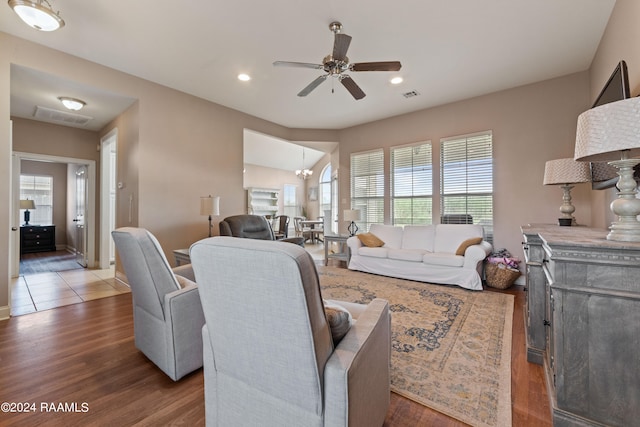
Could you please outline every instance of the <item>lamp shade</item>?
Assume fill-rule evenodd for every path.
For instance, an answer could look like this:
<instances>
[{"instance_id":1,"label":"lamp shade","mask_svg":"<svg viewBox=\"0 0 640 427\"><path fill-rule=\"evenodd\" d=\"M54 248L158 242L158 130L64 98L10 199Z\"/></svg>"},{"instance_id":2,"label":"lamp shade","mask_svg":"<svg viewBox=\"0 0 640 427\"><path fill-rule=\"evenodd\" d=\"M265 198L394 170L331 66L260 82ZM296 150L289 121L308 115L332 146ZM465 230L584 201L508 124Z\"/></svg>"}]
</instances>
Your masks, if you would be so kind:
<instances>
[{"instance_id":1,"label":"lamp shade","mask_svg":"<svg viewBox=\"0 0 640 427\"><path fill-rule=\"evenodd\" d=\"M211 195L207 197L201 197L200 215L209 216L213 215L217 216L220 215L219 204L220 200L219 196L212 197Z\"/></svg>"},{"instance_id":2,"label":"lamp shade","mask_svg":"<svg viewBox=\"0 0 640 427\"><path fill-rule=\"evenodd\" d=\"M351 209L347 210L344 210L344 220L347 221L359 221L361 218L361 211L358 209Z\"/></svg>"},{"instance_id":3,"label":"lamp shade","mask_svg":"<svg viewBox=\"0 0 640 427\"><path fill-rule=\"evenodd\" d=\"M35 203L34 200L27 199L25 200L20 200L20 209L36 209Z\"/></svg>"},{"instance_id":4,"label":"lamp shade","mask_svg":"<svg viewBox=\"0 0 640 427\"><path fill-rule=\"evenodd\" d=\"M636 97L607 104L587 110L578 117L574 158L581 161L604 161L619 160L622 155L618 152L629 150L627 157L636 157L640 155L640 98Z\"/></svg>"},{"instance_id":5,"label":"lamp shade","mask_svg":"<svg viewBox=\"0 0 640 427\"><path fill-rule=\"evenodd\" d=\"M588 162L579 162L571 158L566 158L562 159L559 159L547 161L545 165L544 181L543 182L544 185L559 184L567 184L588 182L591 180L590 175L590 168Z\"/></svg>"}]
</instances>

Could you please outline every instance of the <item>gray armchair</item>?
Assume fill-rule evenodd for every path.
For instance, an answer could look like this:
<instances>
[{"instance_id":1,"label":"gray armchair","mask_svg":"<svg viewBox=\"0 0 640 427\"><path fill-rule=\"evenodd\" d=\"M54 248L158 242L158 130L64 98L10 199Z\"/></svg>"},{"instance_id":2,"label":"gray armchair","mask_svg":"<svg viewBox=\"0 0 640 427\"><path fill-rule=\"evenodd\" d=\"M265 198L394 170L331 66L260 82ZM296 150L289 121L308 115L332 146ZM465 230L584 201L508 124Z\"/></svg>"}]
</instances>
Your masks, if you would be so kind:
<instances>
[{"instance_id":1,"label":"gray armchair","mask_svg":"<svg viewBox=\"0 0 640 427\"><path fill-rule=\"evenodd\" d=\"M331 426L370 427L383 425L390 399L390 315L387 301L376 299L367 305L345 304L356 320L335 348L324 310L317 272L313 260L304 249L296 245L275 245L266 241L216 237L197 242L189 249L192 263L199 285L206 323L202 330L204 351L205 413L207 426Z\"/></svg>"},{"instance_id":2,"label":"gray armchair","mask_svg":"<svg viewBox=\"0 0 640 427\"><path fill-rule=\"evenodd\" d=\"M220 236L230 236L244 238L266 240L277 240L270 223L264 216L244 214L227 217L219 223L219 232ZM278 239L277 241L293 243L299 245L304 246L304 239L295 237Z\"/></svg>"},{"instance_id":3,"label":"gray armchair","mask_svg":"<svg viewBox=\"0 0 640 427\"><path fill-rule=\"evenodd\" d=\"M197 285L193 280L193 272L190 265L178 267L172 270L156 238L145 229L127 227L114 230L112 235L130 287L132 292L134 316L134 334L136 347L166 374L175 381L202 366L202 340L201 329L204 323L204 318Z\"/></svg>"}]
</instances>

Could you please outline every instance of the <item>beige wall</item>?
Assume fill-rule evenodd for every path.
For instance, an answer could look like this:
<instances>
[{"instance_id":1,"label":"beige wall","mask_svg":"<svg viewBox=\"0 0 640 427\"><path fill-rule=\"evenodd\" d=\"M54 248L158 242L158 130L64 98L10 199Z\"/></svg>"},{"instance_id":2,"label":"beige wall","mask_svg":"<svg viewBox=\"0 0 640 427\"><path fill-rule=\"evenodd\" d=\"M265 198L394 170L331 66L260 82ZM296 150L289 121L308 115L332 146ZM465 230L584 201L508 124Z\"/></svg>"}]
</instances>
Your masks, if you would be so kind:
<instances>
[{"instance_id":1,"label":"beige wall","mask_svg":"<svg viewBox=\"0 0 640 427\"><path fill-rule=\"evenodd\" d=\"M53 180L53 215L52 224L56 226L56 232L55 241L57 249L64 249L67 243L67 238L65 230L67 210L66 198L67 192L67 165L63 163L40 162L36 161L23 160L21 163L21 173L26 174L46 176L51 176Z\"/></svg>"},{"instance_id":2,"label":"beige wall","mask_svg":"<svg viewBox=\"0 0 640 427\"><path fill-rule=\"evenodd\" d=\"M640 26L637 21L640 16L640 2L636 0L617 0L612 14L590 69L590 106L598 95L616 66L620 60L625 60L628 67L631 95L636 97L640 92L640 50L638 46L640 42ZM594 226L602 228L608 227L616 218L610 210L609 205L616 197L615 189L592 191L591 206Z\"/></svg>"},{"instance_id":3,"label":"beige wall","mask_svg":"<svg viewBox=\"0 0 640 427\"><path fill-rule=\"evenodd\" d=\"M389 147L420 141L432 141L434 168L434 195L439 193L439 141L443 138L489 130L493 131L494 173L494 245L499 248L505 248L522 258L520 226L527 223L557 223L563 193L555 186L543 186L544 165L547 160L573 156L577 115L588 106L588 73L583 72L492 94L346 129L340 132L340 171L349 171L349 161L351 153L384 147L387 178L389 166ZM589 195L585 184L576 187L572 193L578 221L583 224L590 224ZM349 173L340 173L340 211L349 207ZM390 223L389 204L389 188L385 194L386 205L385 222ZM439 217L439 203L434 203L434 214Z\"/></svg>"}]
</instances>

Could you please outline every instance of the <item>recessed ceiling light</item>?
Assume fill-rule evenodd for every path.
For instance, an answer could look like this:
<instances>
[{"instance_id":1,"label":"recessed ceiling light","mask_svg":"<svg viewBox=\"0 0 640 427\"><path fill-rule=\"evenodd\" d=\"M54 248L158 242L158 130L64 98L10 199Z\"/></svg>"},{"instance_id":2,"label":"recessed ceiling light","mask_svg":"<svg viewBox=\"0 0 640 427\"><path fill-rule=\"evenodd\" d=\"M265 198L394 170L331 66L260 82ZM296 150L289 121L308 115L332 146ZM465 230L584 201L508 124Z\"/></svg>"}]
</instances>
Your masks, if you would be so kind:
<instances>
[{"instance_id":1,"label":"recessed ceiling light","mask_svg":"<svg viewBox=\"0 0 640 427\"><path fill-rule=\"evenodd\" d=\"M251 78L248 74L242 73L238 75L238 79L242 81L249 81Z\"/></svg>"},{"instance_id":2,"label":"recessed ceiling light","mask_svg":"<svg viewBox=\"0 0 640 427\"><path fill-rule=\"evenodd\" d=\"M403 78L401 77L395 77L391 79L390 82L395 85L399 84L403 82Z\"/></svg>"},{"instance_id":3,"label":"recessed ceiling light","mask_svg":"<svg viewBox=\"0 0 640 427\"><path fill-rule=\"evenodd\" d=\"M66 108L70 110L77 111L83 108L86 104L84 101L75 98L65 97L60 97L58 98Z\"/></svg>"}]
</instances>

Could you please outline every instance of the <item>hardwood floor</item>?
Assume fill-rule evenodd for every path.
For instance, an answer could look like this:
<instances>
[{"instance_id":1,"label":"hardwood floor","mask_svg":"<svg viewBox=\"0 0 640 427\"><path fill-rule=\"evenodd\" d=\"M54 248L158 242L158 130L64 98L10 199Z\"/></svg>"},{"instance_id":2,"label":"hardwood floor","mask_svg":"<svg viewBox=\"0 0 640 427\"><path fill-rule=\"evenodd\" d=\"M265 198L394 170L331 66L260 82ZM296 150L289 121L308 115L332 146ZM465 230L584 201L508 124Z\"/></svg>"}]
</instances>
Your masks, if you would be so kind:
<instances>
[{"instance_id":1,"label":"hardwood floor","mask_svg":"<svg viewBox=\"0 0 640 427\"><path fill-rule=\"evenodd\" d=\"M172 381L143 356L134 346L131 294L115 296L17 317L0 322L0 402L7 402L35 404L28 413L0 412L0 426L61 425L154 425L204 425L204 391L202 369L176 382ZM541 366L526 363L523 314L523 290L516 288L506 291L516 296L513 327L512 382L513 426L551 426L550 413ZM402 427L429 426L464 426L464 424L392 393L391 403L384 426ZM57 409L66 404L71 411L52 411L51 404Z\"/></svg>"}]
</instances>

